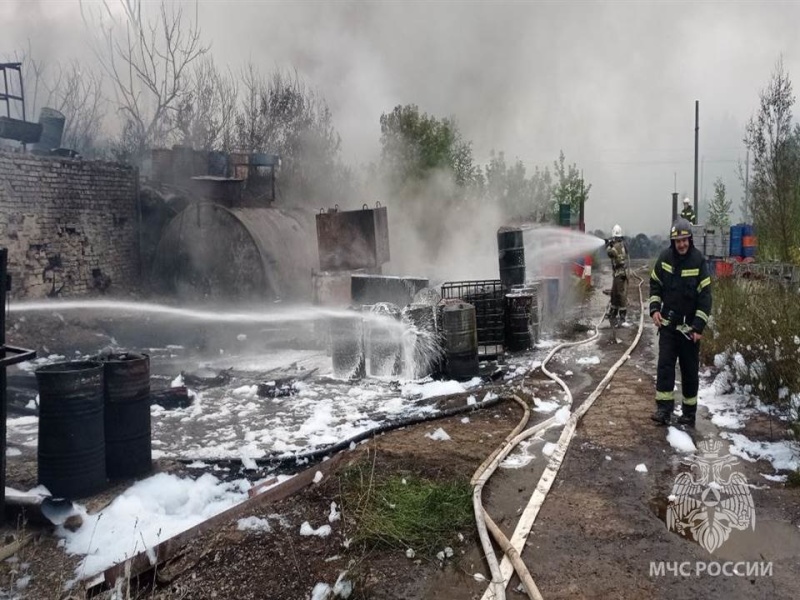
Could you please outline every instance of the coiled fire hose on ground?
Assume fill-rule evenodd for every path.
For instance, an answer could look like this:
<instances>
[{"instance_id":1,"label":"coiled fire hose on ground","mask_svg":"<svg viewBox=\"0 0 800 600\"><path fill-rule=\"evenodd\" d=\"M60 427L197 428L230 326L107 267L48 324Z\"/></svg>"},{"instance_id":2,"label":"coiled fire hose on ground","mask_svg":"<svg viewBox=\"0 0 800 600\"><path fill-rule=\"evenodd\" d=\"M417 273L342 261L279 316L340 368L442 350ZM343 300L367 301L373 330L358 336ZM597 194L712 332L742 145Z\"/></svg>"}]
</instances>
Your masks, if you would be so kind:
<instances>
[{"instance_id":1,"label":"coiled fire hose on ground","mask_svg":"<svg viewBox=\"0 0 800 600\"><path fill-rule=\"evenodd\" d=\"M492 578L481 600L505 600L505 589L513 570L519 577L526 593L531 600L544 600L520 554L538 513L554 481L576 429L578 422L604 390L616 372L628 359L640 340L643 331L645 310L641 288L645 280L637 274L633 273L639 279L638 290L640 309L638 329L634 340L578 409L567 419L556 447L520 519L510 540L502 533L483 507L481 497L483 487L505 457L523 440L537 434L558 423L556 417L552 417L520 433L530 417L529 407L517 396L512 397L524 408L524 415L520 422L505 439L479 467L472 478L473 492L473 505L480 539ZM583 340L559 344L550 351L541 366L543 373L558 384L564 391L570 407L574 398L565 382L545 367L556 353L565 348L589 343L597 339L603 316L594 327L596 333ZM488 533L489 529L505 555L499 565Z\"/></svg>"}]
</instances>

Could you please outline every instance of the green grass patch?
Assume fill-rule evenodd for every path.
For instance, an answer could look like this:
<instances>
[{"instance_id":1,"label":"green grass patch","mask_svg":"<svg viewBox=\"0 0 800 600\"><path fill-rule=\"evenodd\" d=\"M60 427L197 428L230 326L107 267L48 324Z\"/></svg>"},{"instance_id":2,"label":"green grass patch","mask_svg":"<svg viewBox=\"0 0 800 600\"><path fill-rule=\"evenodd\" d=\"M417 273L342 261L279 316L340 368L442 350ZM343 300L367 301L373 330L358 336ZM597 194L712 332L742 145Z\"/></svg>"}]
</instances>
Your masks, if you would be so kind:
<instances>
[{"instance_id":1,"label":"green grass patch","mask_svg":"<svg viewBox=\"0 0 800 600\"><path fill-rule=\"evenodd\" d=\"M340 481L344 515L354 530L352 537L354 542L367 545L406 549L411 547L417 553L432 557L446 546L452 546L454 538L460 529L473 525L472 490L468 479L461 479L446 481L435 481L412 474L379 473L371 464L362 463L343 471Z\"/></svg>"}]
</instances>

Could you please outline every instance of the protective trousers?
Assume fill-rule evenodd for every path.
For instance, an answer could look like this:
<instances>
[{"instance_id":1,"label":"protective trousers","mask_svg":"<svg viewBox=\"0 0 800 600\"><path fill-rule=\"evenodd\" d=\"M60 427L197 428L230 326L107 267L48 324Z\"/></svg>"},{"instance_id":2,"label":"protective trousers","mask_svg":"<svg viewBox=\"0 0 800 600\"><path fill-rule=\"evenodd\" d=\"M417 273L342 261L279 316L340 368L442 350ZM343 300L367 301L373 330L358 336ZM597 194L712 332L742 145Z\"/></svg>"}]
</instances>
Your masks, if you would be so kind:
<instances>
[{"instance_id":1,"label":"protective trousers","mask_svg":"<svg viewBox=\"0 0 800 600\"><path fill-rule=\"evenodd\" d=\"M613 279L610 297L610 317L614 319L618 314L623 321L626 318L627 308L627 277L623 274L614 277Z\"/></svg>"},{"instance_id":2,"label":"protective trousers","mask_svg":"<svg viewBox=\"0 0 800 600\"><path fill-rule=\"evenodd\" d=\"M682 333L674 328L662 326L659 331L659 353L657 367L656 398L657 405L660 409L669 407L670 413L674 407L675 365L677 360L680 367L681 374L683 402L684 407L691 407L689 411L694 412L697 402L697 396L699 384L699 343L689 339Z\"/></svg>"}]
</instances>

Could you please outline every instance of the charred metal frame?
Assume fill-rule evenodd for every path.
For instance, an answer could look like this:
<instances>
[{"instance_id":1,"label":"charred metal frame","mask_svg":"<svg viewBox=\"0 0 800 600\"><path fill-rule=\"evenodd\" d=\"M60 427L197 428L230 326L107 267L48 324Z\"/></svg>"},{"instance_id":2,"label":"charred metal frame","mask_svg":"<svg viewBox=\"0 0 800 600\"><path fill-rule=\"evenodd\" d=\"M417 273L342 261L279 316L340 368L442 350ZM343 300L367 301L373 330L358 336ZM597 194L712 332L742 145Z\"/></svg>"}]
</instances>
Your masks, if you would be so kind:
<instances>
[{"instance_id":1,"label":"charred metal frame","mask_svg":"<svg viewBox=\"0 0 800 600\"><path fill-rule=\"evenodd\" d=\"M19 102L21 106L22 120L26 120L23 82L20 62L12 63L0 63L0 70L3 74L4 91L0 96L0 102L5 101L7 116L11 118L10 107L10 100L14 100ZM20 89L20 96L9 94L8 70L16 71L17 73Z\"/></svg>"},{"instance_id":2,"label":"charred metal frame","mask_svg":"<svg viewBox=\"0 0 800 600\"><path fill-rule=\"evenodd\" d=\"M495 358L502 355L504 351L505 333L505 289L500 279L495 280L476 280L452 282L447 282L441 285L441 293L442 299L460 299L467 303L475 306L479 359Z\"/></svg>"}]
</instances>

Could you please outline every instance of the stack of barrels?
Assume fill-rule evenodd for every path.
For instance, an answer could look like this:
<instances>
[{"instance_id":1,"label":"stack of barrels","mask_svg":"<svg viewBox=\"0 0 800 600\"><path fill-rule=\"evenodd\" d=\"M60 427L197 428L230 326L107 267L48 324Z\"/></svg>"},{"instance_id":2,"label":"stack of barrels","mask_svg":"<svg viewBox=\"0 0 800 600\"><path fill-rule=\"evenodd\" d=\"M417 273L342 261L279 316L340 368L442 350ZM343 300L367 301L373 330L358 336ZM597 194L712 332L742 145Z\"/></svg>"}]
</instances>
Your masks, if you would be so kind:
<instances>
[{"instance_id":1,"label":"stack of barrels","mask_svg":"<svg viewBox=\"0 0 800 600\"><path fill-rule=\"evenodd\" d=\"M533 282L523 286L515 287L506 295L507 309L506 345L511 352L529 350L538 341L540 332L539 300L540 282Z\"/></svg>"},{"instance_id":2,"label":"stack of barrels","mask_svg":"<svg viewBox=\"0 0 800 600\"><path fill-rule=\"evenodd\" d=\"M737 224L730 227L730 256L736 258L755 258L757 250L757 238L755 234L753 226L749 224Z\"/></svg>"},{"instance_id":3,"label":"stack of barrels","mask_svg":"<svg viewBox=\"0 0 800 600\"><path fill-rule=\"evenodd\" d=\"M81 498L100 492L107 486L108 480L134 477L148 473L152 467L150 409L150 382L149 357L145 354L121 353L103 357L99 360L62 362L41 367L35 370L39 392L38 479L54 497Z\"/></svg>"}]
</instances>

